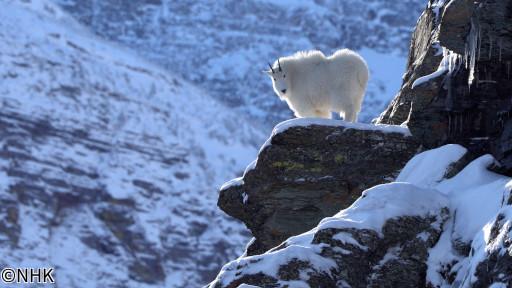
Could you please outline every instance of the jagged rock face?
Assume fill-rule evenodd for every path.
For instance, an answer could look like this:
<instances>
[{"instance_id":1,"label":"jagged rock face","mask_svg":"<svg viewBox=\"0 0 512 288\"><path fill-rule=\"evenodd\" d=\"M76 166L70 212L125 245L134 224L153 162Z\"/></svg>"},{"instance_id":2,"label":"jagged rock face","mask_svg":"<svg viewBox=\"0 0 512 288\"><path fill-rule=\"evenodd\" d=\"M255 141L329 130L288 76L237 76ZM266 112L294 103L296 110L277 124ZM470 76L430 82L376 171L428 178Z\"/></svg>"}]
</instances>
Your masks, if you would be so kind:
<instances>
[{"instance_id":1,"label":"jagged rock face","mask_svg":"<svg viewBox=\"0 0 512 288\"><path fill-rule=\"evenodd\" d=\"M510 173L512 170L511 147L509 143L512 125L510 118L512 81L511 75L512 70L512 1L469 1L465 0L435 1L431 0L427 9L422 15L414 32L410 50L408 66L403 87L386 111L382 114L377 123L399 124L405 121L414 136L427 147L434 147L447 143L460 143L477 153L492 153L503 165L501 172Z\"/></svg>"},{"instance_id":2,"label":"jagged rock face","mask_svg":"<svg viewBox=\"0 0 512 288\"><path fill-rule=\"evenodd\" d=\"M290 238L281 245L262 255L238 259L226 265L210 287L239 287L241 283L265 287L302 287L306 284L310 287L425 287L428 251L437 242L444 224L449 214L444 197L435 191L419 189L413 185L401 183L395 183L378 186L365 192L352 206L333 217L324 219L316 228L302 235ZM414 203L408 202L415 197L411 195L420 195L424 198ZM390 200L387 196L396 199L399 203Z\"/></svg>"},{"instance_id":3,"label":"jagged rock face","mask_svg":"<svg viewBox=\"0 0 512 288\"><path fill-rule=\"evenodd\" d=\"M223 188L220 193L218 204L220 208L230 215L243 221L252 232L256 239L247 250L249 254L259 254L277 245L290 236L299 234L313 228L321 219L332 215L351 204L365 188L390 181L417 150L418 146L409 136L402 133L388 133L378 130L368 130L369 125L362 125L356 130L346 123L333 126L312 125L291 127L279 133L274 133L260 153L254 167L249 167L242 179ZM296 120L288 123L300 122Z\"/></svg>"},{"instance_id":4,"label":"jagged rock face","mask_svg":"<svg viewBox=\"0 0 512 288\"><path fill-rule=\"evenodd\" d=\"M320 49L327 54L342 47L354 49L368 49L381 56L377 66L390 54L399 55L400 62L406 54L410 34L418 16L424 8L426 0L374 0L362 2L358 0L317 0L287 1L249 0L241 2L236 0L210 1L184 0L179 1L165 0L152 1L142 0L120 1L72 0L54 0L101 37L121 43L134 49L144 56L164 66L206 90L229 107L236 108L240 114L249 114L254 121L269 129L280 121L291 118L292 114L284 102L280 101L273 93L270 79L260 71L267 68L267 62L273 62L277 57L287 55L299 50ZM399 84L390 88L388 78L372 75L360 120L368 121L377 116L399 88ZM386 63L393 66L393 59ZM403 71L397 71L397 79Z\"/></svg>"},{"instance_id":5,"label":"jagged rock face","mask_svg":"<svg viewBox=\"0 0 512 288\"><path fill-rule=\"evenodd\" d=\"M388 107L380 116L376 123L384 123L388 124L399 125L407 120L411 109L411 102L414 94L412 92L412 85L415 79L431 73L436 70L442 58L442 53L439 53L439 47L435 45L436 39L431 39L437 35L432 35L435 25L436 14L430 9L426 9L421 15L412 37L406 72L403 79L403 85L398 94ZM437 93L437 91L428 91L432 94Z\"/></svg>"}]
</instances>

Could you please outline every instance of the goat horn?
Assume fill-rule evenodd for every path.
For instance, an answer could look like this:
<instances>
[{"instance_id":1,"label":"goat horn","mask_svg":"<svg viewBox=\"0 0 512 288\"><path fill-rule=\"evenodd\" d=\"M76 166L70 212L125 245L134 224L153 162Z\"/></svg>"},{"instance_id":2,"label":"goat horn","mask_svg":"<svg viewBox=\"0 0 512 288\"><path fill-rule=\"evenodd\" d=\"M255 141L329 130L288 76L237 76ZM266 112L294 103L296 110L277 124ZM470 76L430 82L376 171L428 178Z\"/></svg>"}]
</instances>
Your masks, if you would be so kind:
<instances>
[{"instance_id":1,"label":"goat horn","mask_svg":"<svg viewBox=\"0 0 512 288\"><path fill-rule=\"evenodd\" d=\"M279 71L281 72L282 71L281 66L279 59L278 58L278 63Z\"/></svg>"},{"instance_id":2,"label":"goat horn","mask_svg":"<svg viewBox=\"0 0 512 288\"><path fill-rule=\"evenodd\" d=\"M273 69L271 64L269 63L268 64L269 66L271 71L273 72L271 73L275 73Z\"/></svg>"}]
</instances>

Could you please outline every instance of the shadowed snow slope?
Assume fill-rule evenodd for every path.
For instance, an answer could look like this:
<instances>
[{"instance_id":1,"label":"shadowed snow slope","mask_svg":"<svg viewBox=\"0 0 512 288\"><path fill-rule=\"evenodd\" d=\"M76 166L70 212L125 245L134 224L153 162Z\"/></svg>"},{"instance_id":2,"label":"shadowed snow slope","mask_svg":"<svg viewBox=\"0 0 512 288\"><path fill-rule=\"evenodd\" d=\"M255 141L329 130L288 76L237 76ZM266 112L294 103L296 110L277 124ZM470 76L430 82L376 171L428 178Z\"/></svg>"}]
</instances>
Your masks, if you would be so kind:
<instances>
[{"instance_id":1,"label":"shadowed snow slope","mask_svg":"<svg viewBox=\"0 0 512 288\"><path fill-rule=\"evenodd\" d=\"M30 1L2 1L0 12L0 190L0 267L55 267L58 287L144 287L148 286L183 287L197 287L212 280L221 264L240 255L247 236L243 226L224 216L216 206L217 195L214 188L240 171L256 156L257 147L264 139L249 123L205 95L201 90L109 43L105 43L87 32L51 2L34 0Z\"/></svg>"}]
</instances>

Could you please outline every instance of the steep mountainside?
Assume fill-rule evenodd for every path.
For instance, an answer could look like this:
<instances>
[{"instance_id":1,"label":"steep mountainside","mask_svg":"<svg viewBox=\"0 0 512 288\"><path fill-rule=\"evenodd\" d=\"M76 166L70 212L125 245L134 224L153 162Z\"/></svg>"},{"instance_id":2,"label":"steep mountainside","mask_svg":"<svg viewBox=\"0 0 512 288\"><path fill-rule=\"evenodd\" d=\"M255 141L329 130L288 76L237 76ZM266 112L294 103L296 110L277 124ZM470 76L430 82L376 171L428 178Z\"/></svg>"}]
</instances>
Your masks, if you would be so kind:
<instances>
[{"instance_id":1,"label":"steep mountainside","mask_svg":"<svg viewBox=\"0 0 512 288\"><path fill-rule=\"evenodd\" d=\"M209 98L200 90L185 81L139 59L128 52L96 38L53 4L40 0L2 1L0 12L0 207L0 267L55 267L58 287L197 287L210 281L223 263L240 255L247 240L245 227L223 215L215 205L217 197L214 187L241 171L256 154L256 147L263 137L244 119Z\"/></svg>"},{"instance_id":2,"label":"steep mountainside","mask_svg":"<svg viewBox=\"0 0 512 288\"><path fill-rule=\"evenodd\" d=\"M369 1L351 0L327 0L281 1L256 0L242 1L233 0L213 1L134 0L130 1L64 0L54 0L99 35L131 47L144 57L161 64L211 92L213 96L229 106L237 108L239 112L250 115L267 129L292 115L284 102L280 102L273 93L268 77L259 72L278 57L290 54L298 50L319 49L328 54L341 47L356 49L369 61L371 72L369 88L360 119L367 122L380 113L398 90L405 65L405 56L408 46L410 34L418 16L426 4L426 0L373 0Z\"/></svg>"}]
</instances>

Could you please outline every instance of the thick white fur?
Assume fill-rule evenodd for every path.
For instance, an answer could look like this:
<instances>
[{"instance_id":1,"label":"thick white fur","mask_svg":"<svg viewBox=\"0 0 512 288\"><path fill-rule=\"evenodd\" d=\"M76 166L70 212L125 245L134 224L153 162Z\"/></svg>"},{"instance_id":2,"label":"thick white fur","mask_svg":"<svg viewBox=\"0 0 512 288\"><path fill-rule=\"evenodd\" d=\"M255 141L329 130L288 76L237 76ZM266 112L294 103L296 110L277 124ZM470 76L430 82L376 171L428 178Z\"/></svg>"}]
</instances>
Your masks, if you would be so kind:
<instances>
[{"instance_id":1,"label":"thick white fur","mask_svg":"<svg viewBox=\"0 0 512 288\"><path fill-rule=\"evenodd\" d=\"M279 97L286 102L297 117L312 117L331 118L331 112L339 113L346 121L355 122L360 111L366 88L369 75L367 64L361 56L355 52L348 49L343 49L326 58L321 51L312 51L298 52L291 56L281 58L273 64L273 71L268 71L268 75L272 78L274 90ZM279 71L279 62L281 67Z\"/></svg>"}]
</instances>

